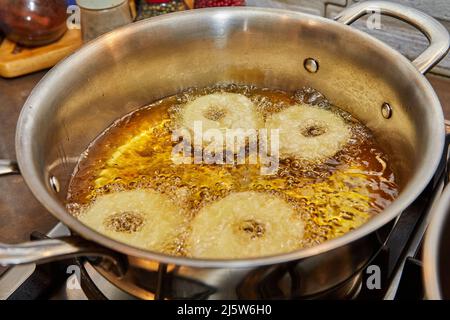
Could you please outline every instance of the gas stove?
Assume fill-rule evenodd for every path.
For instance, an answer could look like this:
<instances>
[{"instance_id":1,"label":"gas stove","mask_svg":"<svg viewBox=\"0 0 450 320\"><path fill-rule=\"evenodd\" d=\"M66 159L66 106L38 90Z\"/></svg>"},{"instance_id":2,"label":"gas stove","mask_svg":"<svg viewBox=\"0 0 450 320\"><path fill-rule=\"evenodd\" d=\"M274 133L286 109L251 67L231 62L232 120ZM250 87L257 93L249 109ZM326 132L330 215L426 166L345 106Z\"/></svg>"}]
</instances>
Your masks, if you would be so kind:
<instances>
[{"instance_id":1,"label":"gas stove","mask_svg":"<svg viewBox=\"0 0 450 320\"><path fill-rule=\"evenodd\" d=\"M115 300L126 300L135 298L111 284L102 276L96 270L89 262L78 259L68 259L70 260L58 261L41 265L31 264L13 267L7 270L0 278L0 299L5 300L35 300L39 299L52 300L104 300L108 299ZM52 237L58 237L68 235L71 233L63 224L59 223L45 236ZM31 234L30 238L35 239L44 236L36 232Z\"/></svg>"},{"instance_id":2,"label":"gas stove","mask_svg":"<svg viewBox=\"0 0 450 320\"><path fill-rule=\"evenodd\" d=\"M421 246L425 231L430 219L430 211L437 201L448 179L447 159L443 157L441 164L433 179L422 193L396 220L386 242L366 268L357 273L345 282L330 290L311 297L298 297L310 299L341 299L364 300L419 300L425 298L422 282ZM0 299L16 300L29 299L74 300L84 300L88 299L99 300L128 300L137 298L115 286L102 276L92 264L87 259L71 259L40 265L31 264L13 267L4 272L0 279ZM46 235L35 232L30 235L31 240L45 237L58 237L71 234L63 224L59 223ZM447 146L450 142L450 135L447 135ZM160 282L157 287L162 287Z\"/></svg>"}]
</instances>

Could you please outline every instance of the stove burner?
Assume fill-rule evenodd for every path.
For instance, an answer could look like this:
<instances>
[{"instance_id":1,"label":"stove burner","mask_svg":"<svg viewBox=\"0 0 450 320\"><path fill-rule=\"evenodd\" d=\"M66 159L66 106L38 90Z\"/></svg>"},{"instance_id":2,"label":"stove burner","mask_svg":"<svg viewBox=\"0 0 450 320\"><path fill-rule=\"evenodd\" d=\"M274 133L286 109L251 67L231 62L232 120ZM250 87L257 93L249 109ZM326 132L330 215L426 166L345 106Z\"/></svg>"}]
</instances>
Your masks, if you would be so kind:
<instances>
[{"instance_id":1,"label":"stove burner","mask_svg":"<svg viewBox=\"0 0 450 320\"><path fill-rule=\"evenodd\" d=\"M268 280L254 285L246 286L244 282L238 291L238 298L274 298L274 292L278 292L278 298L299 299L349 299L368 300L391 299L423 299L424 295L422 286L420 257L422 240L427 224L427 216L431 207L438 198L448 180L450 164L447 158L447 150L450 143L450 135L447 134L445 155L434 177L422 194L399 216L391 230L387 241L368 266L342 283L329 290L308 297L296 295L295 281L291 281L291 287L287 293L279 284L283 277L276 278L277 281L271 281L275 275L269 273ZM0 299L93 299L97 300L112 299L137 299L134 296L114 286L86 259L70 259L37 266L33 265L18 266L10 269L0 277ZM143 288L144 293L141 297L154 299L179 298L166 296L167 286L171 286L184 279L173 279L165 266L161 265L159 269ZM197 299L207 298L213 293L212 289L195 283L188 284ZM375 266L381 270L380 279L380 288L370 288L368 283L372 274L370 270ZM54 237L69 235L69 230L59 223L47 236ZM34 233L34 237L43 237Z\"/></svg>"}]
</instances>

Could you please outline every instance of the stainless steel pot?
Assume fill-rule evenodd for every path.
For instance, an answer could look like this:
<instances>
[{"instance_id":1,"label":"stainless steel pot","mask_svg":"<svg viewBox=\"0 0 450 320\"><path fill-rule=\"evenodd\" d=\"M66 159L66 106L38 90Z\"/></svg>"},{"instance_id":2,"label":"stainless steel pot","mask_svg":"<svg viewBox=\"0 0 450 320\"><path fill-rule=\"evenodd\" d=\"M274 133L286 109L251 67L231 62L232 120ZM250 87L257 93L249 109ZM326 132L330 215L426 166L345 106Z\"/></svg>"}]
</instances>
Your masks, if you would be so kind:
<instances>
[{"instance_id":1,"label":"stainless steel pot","mask_svg":"<svg viewBox=\"0 0 450 320\"><path fill-rule=\"evenodd\" d=\"M449 47L448 32L435 20L416 10L392 3L375 1L361 3L343 11L335 21L295 12L252 8L228 8L197 10L163 16L128 26L108 34L89 44L51 70L33 91L24 106L17 126L16 151L20 170L27 184L39 201L56 217L78 235L62 239L51 239L16 245L0 245L0 264L7 265L41 262L73 255L101 255L123 268L112 268L111 264L101 264L97 267L108 279L121 288L143 298L242 298L309 297L342 284L367 264L386 238L386 228L424 188L438 165L444 142L444 123L440 104L432 88L423 74L445 56ZM371 129L389 154L401 187L400 195L386 210L358 229L315 247L280 255L251 259L223 260L208 260L174 257L131 247L108 238L85 226L67 212L64 203L68 182L77 159L86 146L115 119L132 110L159 98L176 93L188 87L230 82L252 84L261 87L296 89L306 85L318 89L332 101L357 117ZM430 46L412 63L396 51L371 36L347 26L362 16L373 11L399 18L418 28L430 39ZM161 279L170 279L168 283L161 287ZM318 69L310 69L312 59ZM125 257L127 264L120 263L120 257ZM14 168L2 170L10 173Z\"/></svg>"},{"instance_id":2,"label":"stainless steel pot","mask_svg":"<svg viewBox=\"0 0 450 320\"><path fill-rule=\"evenodd\" d=\"M450 183L444 190L437 206L433 208L430 225L427 230L424 244L423 257L423 278L426 298L434 300L446 299L450 299L450 254L449 256L450 241Z\"/></svg>"}]
</instances>

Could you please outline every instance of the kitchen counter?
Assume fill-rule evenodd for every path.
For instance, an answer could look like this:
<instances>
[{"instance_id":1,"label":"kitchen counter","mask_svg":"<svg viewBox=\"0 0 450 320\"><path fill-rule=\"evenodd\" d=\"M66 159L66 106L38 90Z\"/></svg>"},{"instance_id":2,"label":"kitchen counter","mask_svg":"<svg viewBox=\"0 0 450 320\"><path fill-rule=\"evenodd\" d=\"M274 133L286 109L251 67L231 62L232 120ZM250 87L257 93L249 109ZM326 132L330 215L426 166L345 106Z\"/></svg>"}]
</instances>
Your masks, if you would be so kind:
<instances>
[{"instance_id":1,"label":"kitchen counter","mask_svg":"<svg viewBox=\"0 0 450 320\"><path fill-rule=\"evenodd\" d=\"M30 232L35 231L47 232L57 222L39 203L33 196L26 186L20 175L9 175L11 176L1 177L0 182L0 242L14 243L29 240ZM23 104L31 91L40 79L44 76L45 72L39 72L30 75L10 80L0 78L0 107L2 118L0 129L0 158L5 159L15 159L15 151L14 142L15 128L20 111Z\"/></svg>"},{"instance_id":2,"label":"kitchen counter","mask_svg":"<svg viewBox=\"0 0 450 320\"><path fill-rule=\"evenodd\" d=\"M57 222L38 202L27 188L21 176L15 175L0 178L0 242L12 243L16 243L29 240L29 236L32 231L48 232ZM4 79L0 78L0 105L2 116L2 122L0 128L0 158L7 159L15 159L14 142L15 126L22 106L30 92L40 79L44 76L45 72L40 72L14 79ZM427 76L437 92L443 106L446 119L450 119L450 79L432 75ZM2 270L0 267L0 275Z\"/></svg>"},{"instance_id":3,"label":"kitchen counter","mask_svg":"<svg viewBox=\"0 0 450 320\"><path fill-rule=\"evenodd\" d=\"M450 78L432 75L428 75L427 77L431 84L435 90L439 98L444 111L444 113L445 119L450 120Z\"/></svg>"}]
</instances>

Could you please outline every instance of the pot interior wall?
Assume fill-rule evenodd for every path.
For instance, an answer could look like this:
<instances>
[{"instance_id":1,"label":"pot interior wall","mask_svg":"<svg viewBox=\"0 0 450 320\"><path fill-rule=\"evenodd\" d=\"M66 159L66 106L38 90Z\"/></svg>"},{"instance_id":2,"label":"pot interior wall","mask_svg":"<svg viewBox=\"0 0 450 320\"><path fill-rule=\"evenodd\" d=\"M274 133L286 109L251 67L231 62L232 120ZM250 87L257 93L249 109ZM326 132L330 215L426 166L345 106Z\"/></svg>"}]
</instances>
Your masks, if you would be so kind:
<instances>
[{"instance_id":1,"label":"pot interior wall","mask_svg":"<svg viewBox=\"0 0 450 320\"><path fill-rule=\"evenodd\" d=\"M38 155L36 160L42 179L54 174L59 180L62 188L57 197L64 198L70 175L80 154L94 138L116 119L138 107L193 86L205 86L218 83L237 83L289 90L310 86L320 91L335 104L354 115L375 132L378 141L390 156L401 185L405 185L422 162L427 151L433 120L440 117L427 109L430 99L420 75L409 67L407 61L385 49L361 34L334 22L294 13L253 10L244 14L228 9L217 11L203 11L175 16L166 16L129 27L104 36L101 40L92 43L54 69L38 88L40 106L30 106L41 109L36 115L30 133L34 138L33 151ZM308 73L303 66L304 59L310 57L316 59L320 65L318 73ZM384 102L390 103L394 112L390 119L383 118L380 109Z\"/></svg>"}]
</instances>

